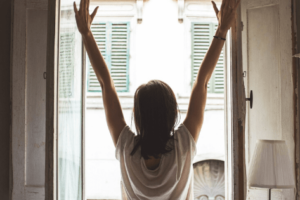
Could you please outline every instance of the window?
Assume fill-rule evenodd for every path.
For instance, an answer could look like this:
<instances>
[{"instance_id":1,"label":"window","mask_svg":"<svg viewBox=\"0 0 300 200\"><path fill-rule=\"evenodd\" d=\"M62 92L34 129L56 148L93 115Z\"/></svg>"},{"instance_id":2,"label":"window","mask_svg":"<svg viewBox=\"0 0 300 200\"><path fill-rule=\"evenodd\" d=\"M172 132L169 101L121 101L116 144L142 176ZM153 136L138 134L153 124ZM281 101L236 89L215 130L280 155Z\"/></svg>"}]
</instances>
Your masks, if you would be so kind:
<instances>
[{"instance_id":1,"label":"window","mask_svg":"<svg viewBox=\"0 0 300 200\"><path fill-rule=\"evenodd\" d=\"M73 84L74 74L74 47L75 41L74 43L75 38L75 34L73 33L65 32L67 33L61 33L60 36L60 49L59 54L60 52L59 67L59 94L61 98L71 97L73 94L73 87L69 86Z\"/></svg>"},{"instance_id":2,"label":"window","mask_svg":"<svg viewBox=\"0 0 300 200\"><path fill-rule=\"evenodd\" d=\"M117 92L129 92L129 39L130 29L129 22L116 23L114 22L95 22L91 25L91 29L100 50L107 64L109 69L116 88ZM87 88L88 92L101 92L101 88L94 71L88 59L87 64L87 71L88 79Z\"/></svg>"},{"instance_id":3,"label":"window","mask_svg":"<svg viewBox=\"0 0 300 200\"><path fill-rule=\"evenodd\" d=\"M210 45L218 25L217 23L210 23L206 22L204 23L200 23L196 22L198 23L192 23L192 63L192 86L196 78L199 68ZM210 80L208 84L208 93L224 93L224 54L222 50L219 60Z\"/></svg>"}]
</instances>

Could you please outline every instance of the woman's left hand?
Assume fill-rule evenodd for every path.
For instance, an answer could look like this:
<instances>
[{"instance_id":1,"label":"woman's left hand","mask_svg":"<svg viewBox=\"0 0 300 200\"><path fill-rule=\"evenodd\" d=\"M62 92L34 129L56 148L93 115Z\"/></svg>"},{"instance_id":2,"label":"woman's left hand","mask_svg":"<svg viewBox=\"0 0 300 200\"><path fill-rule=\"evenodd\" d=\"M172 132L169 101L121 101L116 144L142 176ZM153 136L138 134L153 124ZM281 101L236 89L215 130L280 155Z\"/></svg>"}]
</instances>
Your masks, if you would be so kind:
<instances>
[{"instance_id":1,"label":"woman's left hand","mask_svg":"<svg viewBox=\"0 0 300 200\"><path fill-rule=\"evenodd\" d=\"M74 9L76 21L79 32L83 35L88 34L90 31L90 27L95 16L97 12L98 8L98 6L96 7L91 15L89 13L89 6L90 0L81 0L80 5L79 11L78 12L77 7L75 1L73 5L74 7Z\"/></svg>"},{"instance_id":2,"label":"woman's left hand","mask_svg":"<svg viewBox=\"0 0 300 200\"><path fill-rule=\"evenodd\" d=\"M213 7L215 11L219 23L219 27L220 31L225 32L227 32L231 27L234 23L236 18L236 12L239 4L241 0L222 0L222 3L221 8L219 11L218 9L215 2L213 1L212 0Z\"/></svg>"}]
</instances>

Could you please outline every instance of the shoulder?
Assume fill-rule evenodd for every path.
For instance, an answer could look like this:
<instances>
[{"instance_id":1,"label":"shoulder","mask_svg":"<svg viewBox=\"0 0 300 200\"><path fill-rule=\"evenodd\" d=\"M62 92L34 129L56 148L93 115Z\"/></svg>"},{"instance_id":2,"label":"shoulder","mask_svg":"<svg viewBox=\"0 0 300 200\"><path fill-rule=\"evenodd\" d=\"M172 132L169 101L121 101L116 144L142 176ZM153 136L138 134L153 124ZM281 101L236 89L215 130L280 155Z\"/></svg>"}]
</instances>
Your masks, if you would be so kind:
<instances>
[{"instance_id":1,"label":"shoulder","mask_svg":"<svg viewBox=\"0 0 300 200\"><path fill-rule=\"evenodd\" d=\"M175 130L174 137L176 141L177 139L178 146L181 150L186 149L186 150L190 150L196 153L196 144L194 140L194 139L189 131L186 126L183 123L178 126L177 130Z\"/></svg>"},{"instance_id":2,"label":"shoulder","mask_svg":"<svg viewBox=\"0 0 300 200\"><path fill-rule=\"evenodd\" d=\"M175 137L179 137L183 138L187 140L191 140L195 141L194 140L190 132L187 128L182 122L178 127L176 131L175 129L175 133L174 135Z\"/></svg>"},{"instance_id":3,"label":"shoulder","mask_svg":"<svg viewBox=\"0 0 300 200\"><path fill-rule=\"evenodd\" d=\"M120 146L121 145L134 139L135 135L132 131L128 125L126 125L122 130L119 136L116 147Z\"/></svg>"},{"instance_id":4,"label":"shoulder","mask_svg":"<svg viewBox=\"0 0 300 200\"><path fill-rule=\"evenodd\" d=\"M126 125L122 130L117 141L116 148L116 158L119 160L120 153L124 150L124 148L130 144L134 141L135 135L132 131L128 125Z\"/></svg>"}]
</instances>

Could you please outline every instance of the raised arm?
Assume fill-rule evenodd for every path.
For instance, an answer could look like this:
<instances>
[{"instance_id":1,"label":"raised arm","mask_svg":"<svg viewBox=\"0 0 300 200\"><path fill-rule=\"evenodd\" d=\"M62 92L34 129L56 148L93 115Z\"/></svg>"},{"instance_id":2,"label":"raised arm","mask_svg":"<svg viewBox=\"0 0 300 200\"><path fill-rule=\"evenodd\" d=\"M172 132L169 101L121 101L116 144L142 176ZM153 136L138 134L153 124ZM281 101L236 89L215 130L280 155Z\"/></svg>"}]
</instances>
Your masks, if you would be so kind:
<instances>
[{"instance_id":1,"label":"raised arm","mask_svg":"<svg viewBox=\"0 0 300 200\"><path fill-rule=\"evenodd\" d=\"M217 16L219 23L218 29L216 31L215 35L220 39L214 38L199 69L197 77L193 86L188 109L187 115L183 123L187 128L193 137L196 143L203 123L207 94L207 85L217 63L221 52L224 45L225 41L220 38L226 38L226 36L228 31L232 25L235 19L236 11L239 1L235 4L235 0L223 0L220 11L217 9L216 4L212 1L213 6Z\"/></svg>"},{"instance_id":2,"label":"raised arm","mask_svg":"<svg viewBox=\"0 0 300 200\"><path fill-rule=\"evenodd\" d=\"M89 0L81 0L79 12L77 9L75 1L74 4L74 11L78 29L82 36L83 41L84 45L89 57L92 66L94 70L98 80L101 86L106 118L109 130L111 134L114 144L116 145L120 133L126 124L123 115L120 103L115 89L114 84L107 66L103 58L96 42L94 38L90 29L91 24L97 12L98 7L97 6L91 15L89 13Z\"/></svg>"}]
</instances>

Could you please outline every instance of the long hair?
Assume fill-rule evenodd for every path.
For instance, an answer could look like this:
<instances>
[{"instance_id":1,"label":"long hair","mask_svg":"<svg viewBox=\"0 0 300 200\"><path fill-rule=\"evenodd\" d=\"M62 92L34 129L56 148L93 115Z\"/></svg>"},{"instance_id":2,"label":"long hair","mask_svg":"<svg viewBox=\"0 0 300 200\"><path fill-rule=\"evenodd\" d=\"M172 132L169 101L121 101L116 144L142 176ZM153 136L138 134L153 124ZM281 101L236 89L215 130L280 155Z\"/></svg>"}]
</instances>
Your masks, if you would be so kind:
<instances>
[{"instance_id":1,"label":"long hair","mask_svg":"<svg viewBox=\"0 0 300 200\"><path fill-rule=\"evenodd\" d=\"M174 129L178 122L178 107L177 103L176 98L173 91L167 84L162 81L158 80L152 80L147 83L140 86L136 91L134 97L134 110L133 110L135 126L136 127L137 135L135 139L135 145L130 155L134 155L138 148L141 147L141 156L145 159L149 159L149 156L154 156L152 157L158 158L160 154L164 154L173 150L173 147L167 147L167 143L170 139L174 139Z\"/></svg>"}]
</instances>

